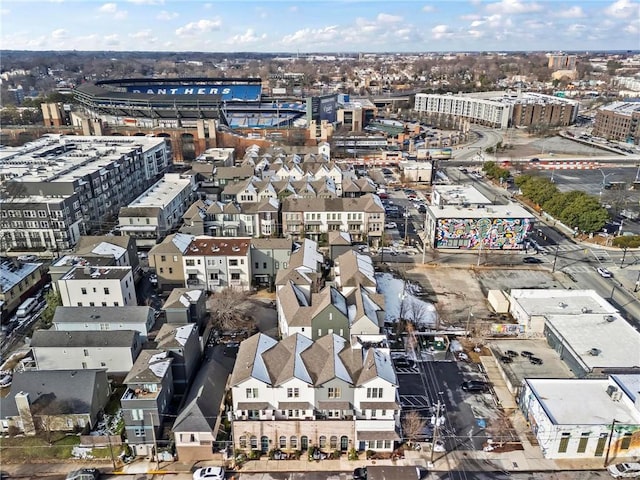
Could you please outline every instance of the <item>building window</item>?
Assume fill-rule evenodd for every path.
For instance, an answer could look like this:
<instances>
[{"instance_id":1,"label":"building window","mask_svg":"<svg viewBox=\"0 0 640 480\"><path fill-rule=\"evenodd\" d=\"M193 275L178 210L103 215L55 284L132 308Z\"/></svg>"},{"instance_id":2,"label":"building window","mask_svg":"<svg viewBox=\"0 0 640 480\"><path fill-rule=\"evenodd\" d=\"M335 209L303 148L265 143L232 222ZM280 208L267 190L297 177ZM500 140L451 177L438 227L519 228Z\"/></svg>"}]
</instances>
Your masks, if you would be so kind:
<instances>
[{"instance_id":1,"label":"building window","mask_svg":"<svg viewBox=\"0 0 640 480\"><path fill-rule=\"evenodd\" d=\"M169 269L169 274L172 274L173 273L173 269L174 268L170 267L169 267L168 271Z\"/></svg>"},{"instance_id":2,"label":"building window","mask_svg":"<svg viewBox=\"0 0 640 480\"><path fill-rule=\"evenodd\" d=\"M246 396L249 400L249 398L253 399L258 398L258 388L247 388L246 391Z\"/></svg>"},{"instance_id":3,"label":"building window","mask_svg":"<svg viewBox=\"0 0 640 480\"><path fill-rule=\"evenodd\" d=\"M294 450L297 449L297 437L295 436L291 436L290 439L290 448Z\"/></svg>"},{"instance_id":4,"label":"building window","mask_svg":"<svg viewBox=\"0 0 640 480\"><path fill-rule=\"evenodd\" d=\"M627 450L630 448L632 436L631 433L625 433L622 438L621 442L620 443L620 450Z\"/></svg>"},{"instance_id":5,"label":"building window","mask_svg":"<svg viewBox=\"0 0 640 480\"><path fill-rule=\"evenodd\" d=\"M145 432L144 427L134 427L134 435L137 437L145 437Z\"/></svg>"},{"instance_id":6,"label":"building window","mask_svg":"<svg viewBox=\"0 0 640 480\"><path fill-rule=\"evenodd\" d=\"M81 287L81 293L84 295L88 294L87 293L87 289L83 287L82 289Z\"/></svg>"},{"instance_id":7,"label":"building window","mask_svg":"<svg viewBox=\"0 0 640 480\"><path fill-rule=\"evenodd\" d=\"M239 448L244 449L248 448L247 447L247 437L244 435L243 435L239 437Z\"/></svg>"},{"instance_id":8,"label":"building window","mask_svg":"<svg viewBox=\"0 0 640 480\"><path fill-rule=\"evenodd\" d=\"M256 436L252 436L251 435L250 440L251 449L257 449L258 447L258 440Z\"/></svg>"},{"instance_id":9,"label":"building window","mask_svg":"<svg viewBox=\"0 0 640 480\"><path fill-rule=\"evenodd\" d=\"M236 259L230 259L229 261L229 265L232 266L238 266L238 260Z\"/></svg>"},{"instance_id":10,"label":"building window","mask_svg":"<svg viewBox=\"0 0 640 480\"><path fill-rule=\"evenodd\" d=\"M89 302L89 306L92 307L96 306L95 305L95 302Z\"/></svg>"},{"instance_id":11,"label":"building window","mask_svg":"<svg viewBox=\"0 0 640 480\"><path fill-rule=\"evenodd\" d=\"M367 388L367 398L382 398L383 389L382 388L378 388L372 387L374 388Z\"/></svg>"},{"instance_id":12,"label":"building window","mask_svg":"<svg viewBox=\"0 0 640 480\"><path fill-rule=\"evenodd\" d=\"M165 255L162 255L160 256L161 262L166 262L166 257Z\"/></svg>"},{"instance_id":13,"label":"building window","mask_svg":"<svg viewBox=\"0 0 640 480\"><path fill-rule=\"evenodd\" d=\"M108 287L104 287L104 293L105 295L109 295L110 292Z\"/></svg>"},{"instance_id":14,"label":"building window","mask_svg":"<svg viewBox=\"0 0 640 480\"><path fill-rule=\"evenodd\" d=\"M240 280L240 273L232 273L231 276L231 280Z\"/></svg>"},{"instance_id":15,"label":"building window","mask_svg":"<svg viewBox=\"0 0 640 480\"><path fill-rule=\"evenodd\" d=\"M131 413L132 420L137 421L145 420L144 419L144 413L143 409L133 409L132 408Z\"/></svg>"},{"instance_id":16,"label":"building window","mask_svg":"<svg viewBox=\"0 0 640 480\"><path fill-rule=\"evenodd\" d=\"M567 451L570 438L570 433L562 433L560 442L559 444L558 453L566 453Z\"/></svg>"},{"instance_id":17,"label":"building window","mask_svg":"<svg viewBox=\"0 0 640 480\"><path fill-rule=\"evenodd\" d=\"M259 262L255 262L255 269L258 269L259 267Z\"/></svg>"},{"instance_id":18,"label":"building window","mask_svg":"<svg viewBox=\"0 0 640 480\"><path fill-rule=\"evenodd\" d=\"M580 438L577 450L577 453L585 453L588 442L590 436L590 432L586 432L582 434Z\"/></svg>"},{"instance_id":19,"label":"building window","mask_svg":"<svg viewBox=\"0 0 640 480\"><path fill-rule=\"evenodd\" d=\"M267 269L267 262L263 262L263 268L266 269Z\"/></svg>"},{"instance_id":20,"label":"building window","mask_svg":"<svg viewBox=\"0 0 640 480\"><path fill-rule=\"evenodd\" d=\"M321 449L326 448L326 445L327 441L326 436L323 435L319 437L319 446Z\"/></svg>"},{"instance_id":21,"label":"building window","mask_svg":"<svg viewBox=\"0 0 640 480\"><path fill-rule=\"evenodd\" d=\"M279 448L284 449L286 448L286 436L280 436L279 439Z\"/></svg>"},{"instance_id":22,"label":"building window","mask_svg":"<svg viewBox=\"0 0 640 480\"><path fill-rule=\"evenodd\" d=\"M186 259L185 262L186 266L191 266L189 267L195 266L195 260L193 259Z\"/></svg>"},{"instance_id":23,"label":"building window","mask_svg":"<svg viewBox=\"0 0 640 480\"><path fill-rule=\"evenodd\" d=\"M83 352L83 353L85 357L89 356L89 352L88 349L84 349Z\"/></svg>"},{"instance_id":24,"label":"building window","mask_svg":"<svg viewBox=\"0 0 640 480\"><path fill-rule=\"evenodd\" d=\"M338 440L337 436L331 436L330 439L330 449L332 450L336 450L338 445Z\"/></svg>"},{"instance_id":25,"label":"building window","mask_svg":"<svg viewBox=\"0 0 640 480\"><path fill-rule=\"evenodd\" d=\"M329 387L328 392L328 398L333 399L337 399L341 398L341 388L339 387Z\"/></svg>"},{"instance_id":26,"label":"building window","mask_svg":"<svg viewBox=\"0 0 640 480\"><path fill-rule=\"evenodd\" d=\"M290 398L299 398L299 388L288 388L287 391L287 397Z\"/></svg>"}]
</instances>

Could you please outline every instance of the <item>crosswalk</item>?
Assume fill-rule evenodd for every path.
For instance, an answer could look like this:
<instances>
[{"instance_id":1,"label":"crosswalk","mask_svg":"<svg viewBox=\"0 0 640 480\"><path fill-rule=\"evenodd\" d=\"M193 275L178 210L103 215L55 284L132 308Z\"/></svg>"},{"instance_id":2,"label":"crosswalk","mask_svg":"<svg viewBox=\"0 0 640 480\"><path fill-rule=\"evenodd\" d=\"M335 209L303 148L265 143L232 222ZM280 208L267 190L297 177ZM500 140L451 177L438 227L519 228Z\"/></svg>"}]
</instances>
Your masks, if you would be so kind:
<instances>
[{"instance_id":1,"label":"crosswalk","mask_svg":"<svg viewBox=\"0 0 640 480\"><path fill-rule=\"evenodd\" d=\"M403 407L416 408L422 408L429 407L430 403L425 395L400 395L400 402Z\"/></svg>"},{"instance_id":2,"label":"crosswalk","mask_svg":"<svg viewBox=\"0 0 640 480\"><path fill-rule=\"evenodd\" d=\"M558 245L541 246L538 251L542 254L551 255L555 255L556 251L560 254L563 253L570 253L577 252L593 256L601 260L608 260L611 258L610 254L607 250L591 248L587 248L576 245L568 244Z\"/></svg>"}]
</instances>

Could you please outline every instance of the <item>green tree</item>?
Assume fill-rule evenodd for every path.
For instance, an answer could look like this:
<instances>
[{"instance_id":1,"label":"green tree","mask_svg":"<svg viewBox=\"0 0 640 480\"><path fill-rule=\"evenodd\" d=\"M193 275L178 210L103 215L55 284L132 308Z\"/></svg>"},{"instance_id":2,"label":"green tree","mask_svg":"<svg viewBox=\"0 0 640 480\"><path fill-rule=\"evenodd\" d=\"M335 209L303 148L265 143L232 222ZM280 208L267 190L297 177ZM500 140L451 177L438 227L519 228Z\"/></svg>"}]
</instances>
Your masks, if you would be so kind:
<instances>
[{"instance_id":1,"label":"green tree","mask_svg":"<svg viewBox=\"0 0 640 480\"><path fill-rule=\"evenodd\" d=\"M556 195L558 194L557 187L546 178L530 176L525 176L525 180L516 179L516 183L520 188L524 196L539 206L543 205Z\"/></svg>"},{"instance_id":2,"label":"green tree","mask_svg":"<svg viewBox=\"0 0 640 480\"><path fill-rule=\"evenodd\" d=\"M619 236L614 238L612 244L614 246L624 249L632 248L636 248L640 247L640 235L635 235L631 236Z\"/></svg>"},{"instance_id":3,"label":"green tree","mask_svg":"<svg viewBox=\"0 0 640 480\"><path fill-rule=\"evenodd\" d=\"M60 294L56 291L52 289L46 294L45 298L46 302L46 306L36 324L35 329L48 329L51 327L54 315L57 307L62 305Z\"/></svg>"}]
</instances>

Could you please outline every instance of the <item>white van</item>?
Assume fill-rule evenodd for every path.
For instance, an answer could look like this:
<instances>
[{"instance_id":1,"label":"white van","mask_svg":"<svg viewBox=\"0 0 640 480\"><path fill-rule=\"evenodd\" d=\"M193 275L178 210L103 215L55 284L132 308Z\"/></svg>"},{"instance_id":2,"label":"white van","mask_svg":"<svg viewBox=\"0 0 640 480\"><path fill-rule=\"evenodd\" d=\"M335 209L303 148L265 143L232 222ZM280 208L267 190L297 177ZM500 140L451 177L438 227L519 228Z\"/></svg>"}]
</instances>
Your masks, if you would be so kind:
<instances>
[{"instance_id":1,"label":"white van","mask_svg":"<svg viewBox=\"0 0 640 480\"><path fill-rule=\"evenodd\" d=\"M640 463L621 463L608 466L608 471L613 478L640 478Z\"/></svg>"}]
</instances>

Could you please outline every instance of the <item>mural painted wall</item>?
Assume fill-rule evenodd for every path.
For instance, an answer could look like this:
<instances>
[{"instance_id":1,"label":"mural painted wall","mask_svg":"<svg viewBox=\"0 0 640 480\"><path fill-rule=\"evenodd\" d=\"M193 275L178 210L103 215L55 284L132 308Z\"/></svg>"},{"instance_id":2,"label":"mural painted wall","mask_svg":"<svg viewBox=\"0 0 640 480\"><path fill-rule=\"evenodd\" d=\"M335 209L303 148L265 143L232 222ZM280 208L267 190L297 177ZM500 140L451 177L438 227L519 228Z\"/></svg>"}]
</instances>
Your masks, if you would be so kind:
<instances>
[{"instance_id":1,"label":"mural painted wall","mask_svg":"<svg viewBox=\"0 0 640 480\"><path fill-rule=\"evenodd\" d=\"M497 218L493 219L485 218L476 219L468 218L440 218L436 222L435 248L479 249L482 242L482 249L495 250L511 250L524 248L522 243L526 234L532 227L532 219L524 218Z\"/></svg>"}]
</instances>

